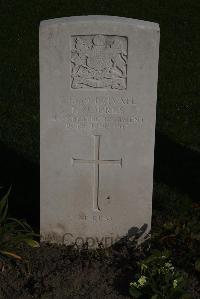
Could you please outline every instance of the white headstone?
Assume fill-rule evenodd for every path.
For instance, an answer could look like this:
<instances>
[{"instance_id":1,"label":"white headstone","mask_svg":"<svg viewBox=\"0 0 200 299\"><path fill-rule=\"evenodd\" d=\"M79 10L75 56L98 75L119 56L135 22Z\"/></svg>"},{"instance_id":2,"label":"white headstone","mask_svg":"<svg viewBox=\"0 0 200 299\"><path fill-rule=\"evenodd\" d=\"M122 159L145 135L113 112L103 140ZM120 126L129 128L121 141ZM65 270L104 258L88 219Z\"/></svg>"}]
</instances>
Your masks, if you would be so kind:
<instances>
[{"instance_id":1,"label":"white headstone","mask_svg":"<svg viewBox=\"0 0 200 299\"><path fill-rule=\"evenodd\" d=\"M144 225L148 226L145 235L151 227L153 174L154 141L156 110L157 85L159 46L159 25L154 23L118 17L102 16L83 16L49 20L41 22L40 29L40 69L41 113L41 232L43 239L54 242L77 243L88 241L89 245L96 246L100 242L107 246L126 235L132 227L140 228Z\"/></svg>"}]
</instances>

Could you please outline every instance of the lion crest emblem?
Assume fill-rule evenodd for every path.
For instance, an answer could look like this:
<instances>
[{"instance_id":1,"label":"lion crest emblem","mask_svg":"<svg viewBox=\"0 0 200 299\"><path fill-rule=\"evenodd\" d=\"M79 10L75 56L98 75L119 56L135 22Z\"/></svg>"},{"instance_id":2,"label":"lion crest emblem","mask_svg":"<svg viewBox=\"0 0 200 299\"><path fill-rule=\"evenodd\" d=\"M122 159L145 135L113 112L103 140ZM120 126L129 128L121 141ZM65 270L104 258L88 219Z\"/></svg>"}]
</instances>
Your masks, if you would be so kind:
<instances>
[{"instance_id":1,"label":"lion crest emblem","mask_svg":"<svg viewBox=\"0 0 200 299\"><path fill-rule=\"evenodd\" d=\"M127 81L127 38L125 37L114 36L96 35L90 36L73 36L72 39L71 64L72 64L71 71L71 86L73 89L86 88L102 88L117 89L122 90L126 89Z\"/></svg>"}]
</instances>

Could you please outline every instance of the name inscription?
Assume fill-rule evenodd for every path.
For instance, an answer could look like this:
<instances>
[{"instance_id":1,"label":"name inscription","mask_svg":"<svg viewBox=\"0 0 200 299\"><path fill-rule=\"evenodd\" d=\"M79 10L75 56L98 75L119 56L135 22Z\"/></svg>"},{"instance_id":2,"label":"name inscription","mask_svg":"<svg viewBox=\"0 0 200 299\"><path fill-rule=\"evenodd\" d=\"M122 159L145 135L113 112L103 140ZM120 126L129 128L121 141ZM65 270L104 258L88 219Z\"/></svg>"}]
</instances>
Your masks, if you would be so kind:
<instances>
[{"instance_id":1,"label":"name inscription","mask_svg":"<svg viewBox=\"0 0 200 299\"><path fill-rule=\"evenodd\" d=\"M69 106L69 112L63 115L66 122L66 128L87 129L107 129L114 128L125 129L131 126L141 126L143 122L143 118L135 102L133 97L112 97L108 96L104 97L95 97L77 98L73 97L68 100Z\"/></svg>"}]
</instances>

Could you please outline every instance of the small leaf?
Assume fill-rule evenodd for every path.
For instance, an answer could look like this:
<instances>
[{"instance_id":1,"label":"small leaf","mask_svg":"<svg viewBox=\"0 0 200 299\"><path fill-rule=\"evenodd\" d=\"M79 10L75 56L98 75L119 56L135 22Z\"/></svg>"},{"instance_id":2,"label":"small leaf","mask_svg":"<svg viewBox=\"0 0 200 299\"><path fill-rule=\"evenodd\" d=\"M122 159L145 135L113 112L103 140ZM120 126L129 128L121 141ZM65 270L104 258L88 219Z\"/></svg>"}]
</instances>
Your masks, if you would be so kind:
<instances>
[{"instance_id":1,"label":"small leaf","mask_svg":"<svg viewBox=\"0 0 200 299\"><path fill-rule=\"evenodd\" d=\"M130 295L134 298L136 299L141 297L140 296L143 294L134 287L131 287L129 290Z\"/></svg>"},{"instance_id":2,"label":"small leaf","mask_svg":"<svg viewBox=\"0 0 200 299\"><path fill-rule=\"evenodd\" d=\"M157 257L153 255L151 255L144 260L144 264L147 265L152 262L158 259L157 258Z\"/></svg>"},{"instance_id":3,"label":"small leaf","mask_svg":"<svg viewBox=\"0 0 200 299\"><path fill-rule=\"evenodd\" d=\"M158 299L159 298L157 294L156 294L152 296L151 299Z\"/></svg>"},{"instance_id":4,"label":"small leaf","mask_svg":"<svg viewBox=\"0 0 200 299\"><path fill-rule=\"evenodd\" d=\"M186 294L182 295L180 299L192 299L193 297L189 294Z\"/></svg>"},{"instance_id":5,"label":"small leaf","mask_svg":"<svg viewBox=\"0 0 200 299\"><path fill-rule=\"evenodd\" d=\"M14 253L6 251L0 251L2 254L10 257L14 257L13 258L21 260L22 258L22 257Z\"/></svg>"},{"instance_id":6,"label":"small leaf","mask_svg":"<svg viewBox=\"0 0 200 299\"><path fill-rule=\"evenodd\" d=\"M8 209L8 197L10 193L11 189L11 187L10 187L7 192L0 201L0 223L2 223L5 219L7 215Z\"/></svg>"},{"instance_id":7,"label":"small leaf","mask_svg":"<svg viewBox=\"0 0 200 299\"><path fill-rule=\"evenodd\" d=\"M191 233L191 239L195 240L200 241L200 233L194 234L196 233Z\"/></svg>"},{"instance_id":8,"label":"small leaf","mask_svg":"<svg viewBox=\"0 0 200 299\"><path fill-rule=\"evenodd\" d=\"M171 255L171 251L166 249L166 250L163 251L162 254L163 255L167 257L168 259Z\"/></svg>"},{"instance_id":9,"label":"small leaf","mask_svg":"<svg viewBox=\"0 0 200 299\"><path fill-rule=\"evenodd\" d=\"M166 230L170 230L174 228L175 224L172 222L167 222L163 224L163 226Z\"/></svg>"},{"instance_id":10,"label":"small leaf","mask_svg":"<svg viewBox=\"0 0 200 299\"><path fill-rule=\"evenodd\" d=\"M152 249L151 252L151 254L155 256L156 257L160 257L161 255L161 251L157 249Z\"/></svg>"},{"instance_id":11,"label":"small leaf","mask_svg":"<svg viewBox=\"0 0 200 299\"><path fill-rule=\"evenodd\" d=\"M198 258L195 263L195 269L196 271L200 272L200 258Z\"/></svg>"},{"instance_id":12,"label":"small leaf","mask_svg":"<svg viewBox=\"0 0 200 299\"><path fill-rule=\"evenodd\" d=\"M10 218L7 219L7 220L12 222L18 224L18 226L22 227L24 230L25 231L32 231L32 229L25 221L10 217Z\"/></svg>"},{"instance_id":13,"label":"small leaf","mask_svg":"<svg viewBox=\"0 0 200 299\"><path fill-rule=\"evenodd\" d=\"M34 247L40 247L39 243L36 241L32 239L25 239L24 242L26 242L29 246Z\"/></svg>"},{"instance_id":14,"label":"small leaf","mask_svg":"<svg viewBox=\"0 0 200 299\"><path fill-rule=\"evenodd\" d=\"M179 226L177 226L175 230L175 235L178 235L180 233L180 229L181 230Z\"/></svg>"}]
</instances>

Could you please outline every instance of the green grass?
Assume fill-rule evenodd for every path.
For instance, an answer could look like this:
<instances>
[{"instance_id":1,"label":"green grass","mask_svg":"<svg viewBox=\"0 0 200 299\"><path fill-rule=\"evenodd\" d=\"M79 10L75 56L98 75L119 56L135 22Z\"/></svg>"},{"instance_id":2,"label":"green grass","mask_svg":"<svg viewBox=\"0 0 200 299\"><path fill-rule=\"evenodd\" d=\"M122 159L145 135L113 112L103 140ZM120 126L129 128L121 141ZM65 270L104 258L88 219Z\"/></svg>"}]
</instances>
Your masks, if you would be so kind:
<instances>
[{"instance_id":1,"label":"green grass","mask_svg":"<svg viewBox=\"0 0 200 299\"><path fill-rule=\"evenodd\" d=\"M40 244L36 241L32 239L34 238L32 237L39 236L34 233L32 229L25 221L14 218L8 217L8 199L10 192L11 188L9 188L9 189L0 199L0 262L5 256L20 259L21 259L21 255L20 257L16 252L18 248L22 243L26 243L29 245L33 247L38 247L39 245Z\"/></svg>"},{"instance_id":2,"label":"green grass","mask_svg":"<svg viewBox=\"0 0 200 299\"><path fill-rule=\"evenodd\" d=\"M199 76L200 72L199 51L200 38L199 31L200 20L199 16L200 2L196 0L170 0L166 1L156 0L147 1L143 0L104 0L100 1L92 0L36 0L14 0L2 0L0 3L1 21L0 39L1 43L0 54L1 59L0 78L1 82L0 105L0 141L33 161L39 161L39 66L38 33L40 21L45 19L75 15L102 14L115 15L152 21L160 23L161 33L159 74L157 116L157 129L164 133L177 142L199 151L200 147L199 129L200 125L199 108Z\"/></svg>"}]
</instances>

